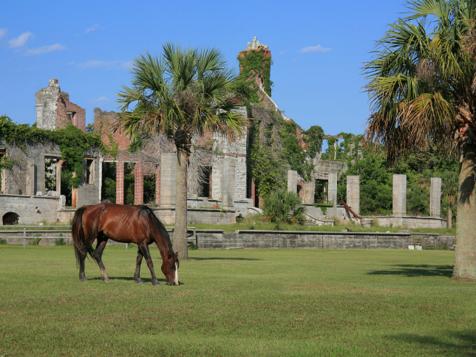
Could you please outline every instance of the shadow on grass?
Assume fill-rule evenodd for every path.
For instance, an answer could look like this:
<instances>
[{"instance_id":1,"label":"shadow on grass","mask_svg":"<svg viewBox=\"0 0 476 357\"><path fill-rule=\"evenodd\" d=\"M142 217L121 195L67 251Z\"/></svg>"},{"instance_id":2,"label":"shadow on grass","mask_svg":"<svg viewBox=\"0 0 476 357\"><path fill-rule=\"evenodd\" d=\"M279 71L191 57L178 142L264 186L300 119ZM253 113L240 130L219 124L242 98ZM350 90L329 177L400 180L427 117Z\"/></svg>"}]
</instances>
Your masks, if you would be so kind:
<instances>
[{"instance_id":1,"label":"shadow on grass","mask_svg":"<svg viewBox=\"0 0 476 357\"><path fill-rule=\"evenodd\" d=\"M412 344L416 344L423 346L431 347L434 351L435 355L473 356L476 356L476 330L463 330L465 331L453 332L448 333L448 338L444 338L431 336L427 336L408 334L403 334L394 336L390 336L391 339L401 341Z\"/></svg>"},{"instance_id":2,"label":"shadow on grass","mask_svg":"<svg viewBox=\"0 0 476 357\"><path fill-rule=\"evenodd\" d=\"M390 270L381 270L371 271L367 273L370 275L400 275L410 277L433 276L438 276L451 277L453 270L453 266L449 265L420 265L402 264L400 265L394 265L395 268Z\"/></svg>"},{"instance_id":3,"label":"shadow on grass","mask_svg":"<svg viewBox=\"0 0 476 357\"><path fill-rule=\"evenodd\" d=\"M124 281L130 281L135 282L134 278L132 277L118 276L109 276L109 281L112 282L117 280ZM100 281L103 279L100 277L90 277L92 278L87 278L87 281ZM151 283L151 278L147 278L141 277L142 283ZM159 283L166 283L166 280L162 278L158 278Z\"/></svg>"},{"instance_id":4,"label":"shadow on grass","mask_svg":"<svg viewBox=\"0 0 476 357\"><path fill-rule=\"evenodd\" d=\"M195 260L199 261L212 260L221 260L242 261L258 261L262 259L253 258L231 257L189 257L188 260Z\"/></svg>"}]
</instances>

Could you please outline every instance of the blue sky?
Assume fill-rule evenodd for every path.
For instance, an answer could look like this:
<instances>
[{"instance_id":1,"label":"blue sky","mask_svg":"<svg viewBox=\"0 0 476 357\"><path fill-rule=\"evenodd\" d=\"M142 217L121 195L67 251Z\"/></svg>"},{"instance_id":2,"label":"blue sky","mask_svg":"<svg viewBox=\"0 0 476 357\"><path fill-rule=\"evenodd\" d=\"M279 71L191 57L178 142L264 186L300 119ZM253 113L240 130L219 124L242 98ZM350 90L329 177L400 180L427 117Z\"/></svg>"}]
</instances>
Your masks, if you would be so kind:
<instances>
[{"instance_id":1,"label":"blue sky","mask_svg":"<svg viewBox=\"0 0 476 357\"><path fill-rule=\"evenodd\" d=\"M273 57L271 76L274 83L273 97L283 111L305 129L312 125L321 125L328 134L335 134L341 131L359 133L364 131L369 112L368 95L363 91L366 81L362 71L362 64L371 58L371 52L389 24L406 13L406 0L282 1L169 1L151 0L131 1L119 0L88 1L48 1L2 0L0 4L0 114L6 114L19 123L34 123L34 95L37 90L46 86L49 78L59 78L62 90L69 92L72 101L86 108L88 124L93 121L93 109L98 106L104 110L117 110L116 97L122 86L130 83L130 65L134 58L146 52L159 56L163 42L171 42L181 46L201 48L214 47L222 52L230 68L238 71L236 56L254 36L270 47Z\"/></svg>"}]
</instances>

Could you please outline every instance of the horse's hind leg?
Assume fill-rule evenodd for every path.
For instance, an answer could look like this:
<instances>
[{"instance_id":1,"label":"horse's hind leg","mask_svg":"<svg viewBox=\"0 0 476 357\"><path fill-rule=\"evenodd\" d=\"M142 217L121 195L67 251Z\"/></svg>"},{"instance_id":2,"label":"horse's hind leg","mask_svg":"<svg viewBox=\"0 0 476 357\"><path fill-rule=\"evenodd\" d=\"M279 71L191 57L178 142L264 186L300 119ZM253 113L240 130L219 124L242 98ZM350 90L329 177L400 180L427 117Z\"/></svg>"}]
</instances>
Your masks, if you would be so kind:
<instances>
[{"instance_id":1,"label":"horse's hind leg","mask_svg":"<svg viewBox=\"0 0 476 357\"><path fill-rule=\"evenodd\" d=\"M158 281L155 274L152 260L150 254L148 246L146 242L143 243L139 245L139 249L141 250L142 254L145 258L151 275L151 281L153 285L157 285Z\"/></svg>"},{"instance_id":2,"label":"horse's hind leg","mask_svg":"<svg viewBox=\"0 0 476 357\"><path fill-rule=\"evenodd\" d=\"M140 277L140 269L143 257L143 255L140 248L138 248L138 250L136 260L136 266L134 275L134 279L136 283L142 283L142 281Z\"/></svg>"},{"instance_id":3,"label":"horse's hind leg","mask_svg":"<svg viewBox=\"0 0 476 357\"><path fill-rule=\"evenodd\" d=\"M103 280L107 282L109 280L108 276L106 272L106 269L103 263L102 259L102 255L105 247L107 243L107 239L99 239L98 237L98 240L96 248L93 254L93 256L97 263L100 269L101 275Z\"/></svg>"},{"instance_id":4,"label":"horse's hind leg","mask_svg":"<svg viewBox=\"0 0 476 357\"><path fill-rule=\"evenodd\" d=\"M79 277L80 281L84 281L86 280L85 269L85 265L86 253L83 253L81 252L77 249L75 249L76 257L77 255L77 260L79 264Z\"/></svg>"}]
</instances>

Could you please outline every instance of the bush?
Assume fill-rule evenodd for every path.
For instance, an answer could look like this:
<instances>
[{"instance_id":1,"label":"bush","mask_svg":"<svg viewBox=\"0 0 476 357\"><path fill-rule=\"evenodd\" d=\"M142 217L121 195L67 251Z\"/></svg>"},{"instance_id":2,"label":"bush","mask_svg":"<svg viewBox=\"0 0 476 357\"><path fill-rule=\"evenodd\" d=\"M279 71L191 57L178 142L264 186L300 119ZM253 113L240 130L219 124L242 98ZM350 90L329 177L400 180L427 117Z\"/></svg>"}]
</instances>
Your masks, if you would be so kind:
<instances>
[{"instance_id":1,"label":"bush","mask_svg":"<svg viewBox=\"0 0 476 357\"><path fill-rule=\"evenodd\" d=\"M279 190L271 193L265 198L265 206L264 211L265 215L269 216L272 222L276 223L278 228L281 223L300 224L304 224L304 211L303 207L300 207L300 198L294 193Z\"/></svg>"}]
</instances>

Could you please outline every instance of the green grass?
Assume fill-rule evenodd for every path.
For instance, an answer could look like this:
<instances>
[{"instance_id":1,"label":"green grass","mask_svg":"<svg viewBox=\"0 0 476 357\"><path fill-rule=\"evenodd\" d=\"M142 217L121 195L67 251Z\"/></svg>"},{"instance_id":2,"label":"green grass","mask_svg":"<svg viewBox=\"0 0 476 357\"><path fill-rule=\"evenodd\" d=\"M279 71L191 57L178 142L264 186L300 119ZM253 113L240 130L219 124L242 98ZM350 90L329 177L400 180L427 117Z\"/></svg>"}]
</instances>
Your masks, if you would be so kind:
<instances>
[{"instance_id":1,"label":"green grass","mask_svg":"<svg viewBox=\"0 0 476 357\"><path fill-rule=\"evenodd\" d=\"M99 271L91 261L87 261L88 282L79 282L71 247L28 247L0 246L0 356L335 356L474 356L476 352L476 283L455 282L450 278L453 253L449 251L349 250L276 249L272 250L190 250L191 260L182 263L180 279L186 284L178 287L162 285L155 287L148 283L137 285L129 279L133 274L135 249L111 245L106 249L104 260L113 281L106 284L99 280ZM154 248L154 259L158 269L157 252ZM143 267L143 277L149 275Z\"/></svg>"}]
</instances>

